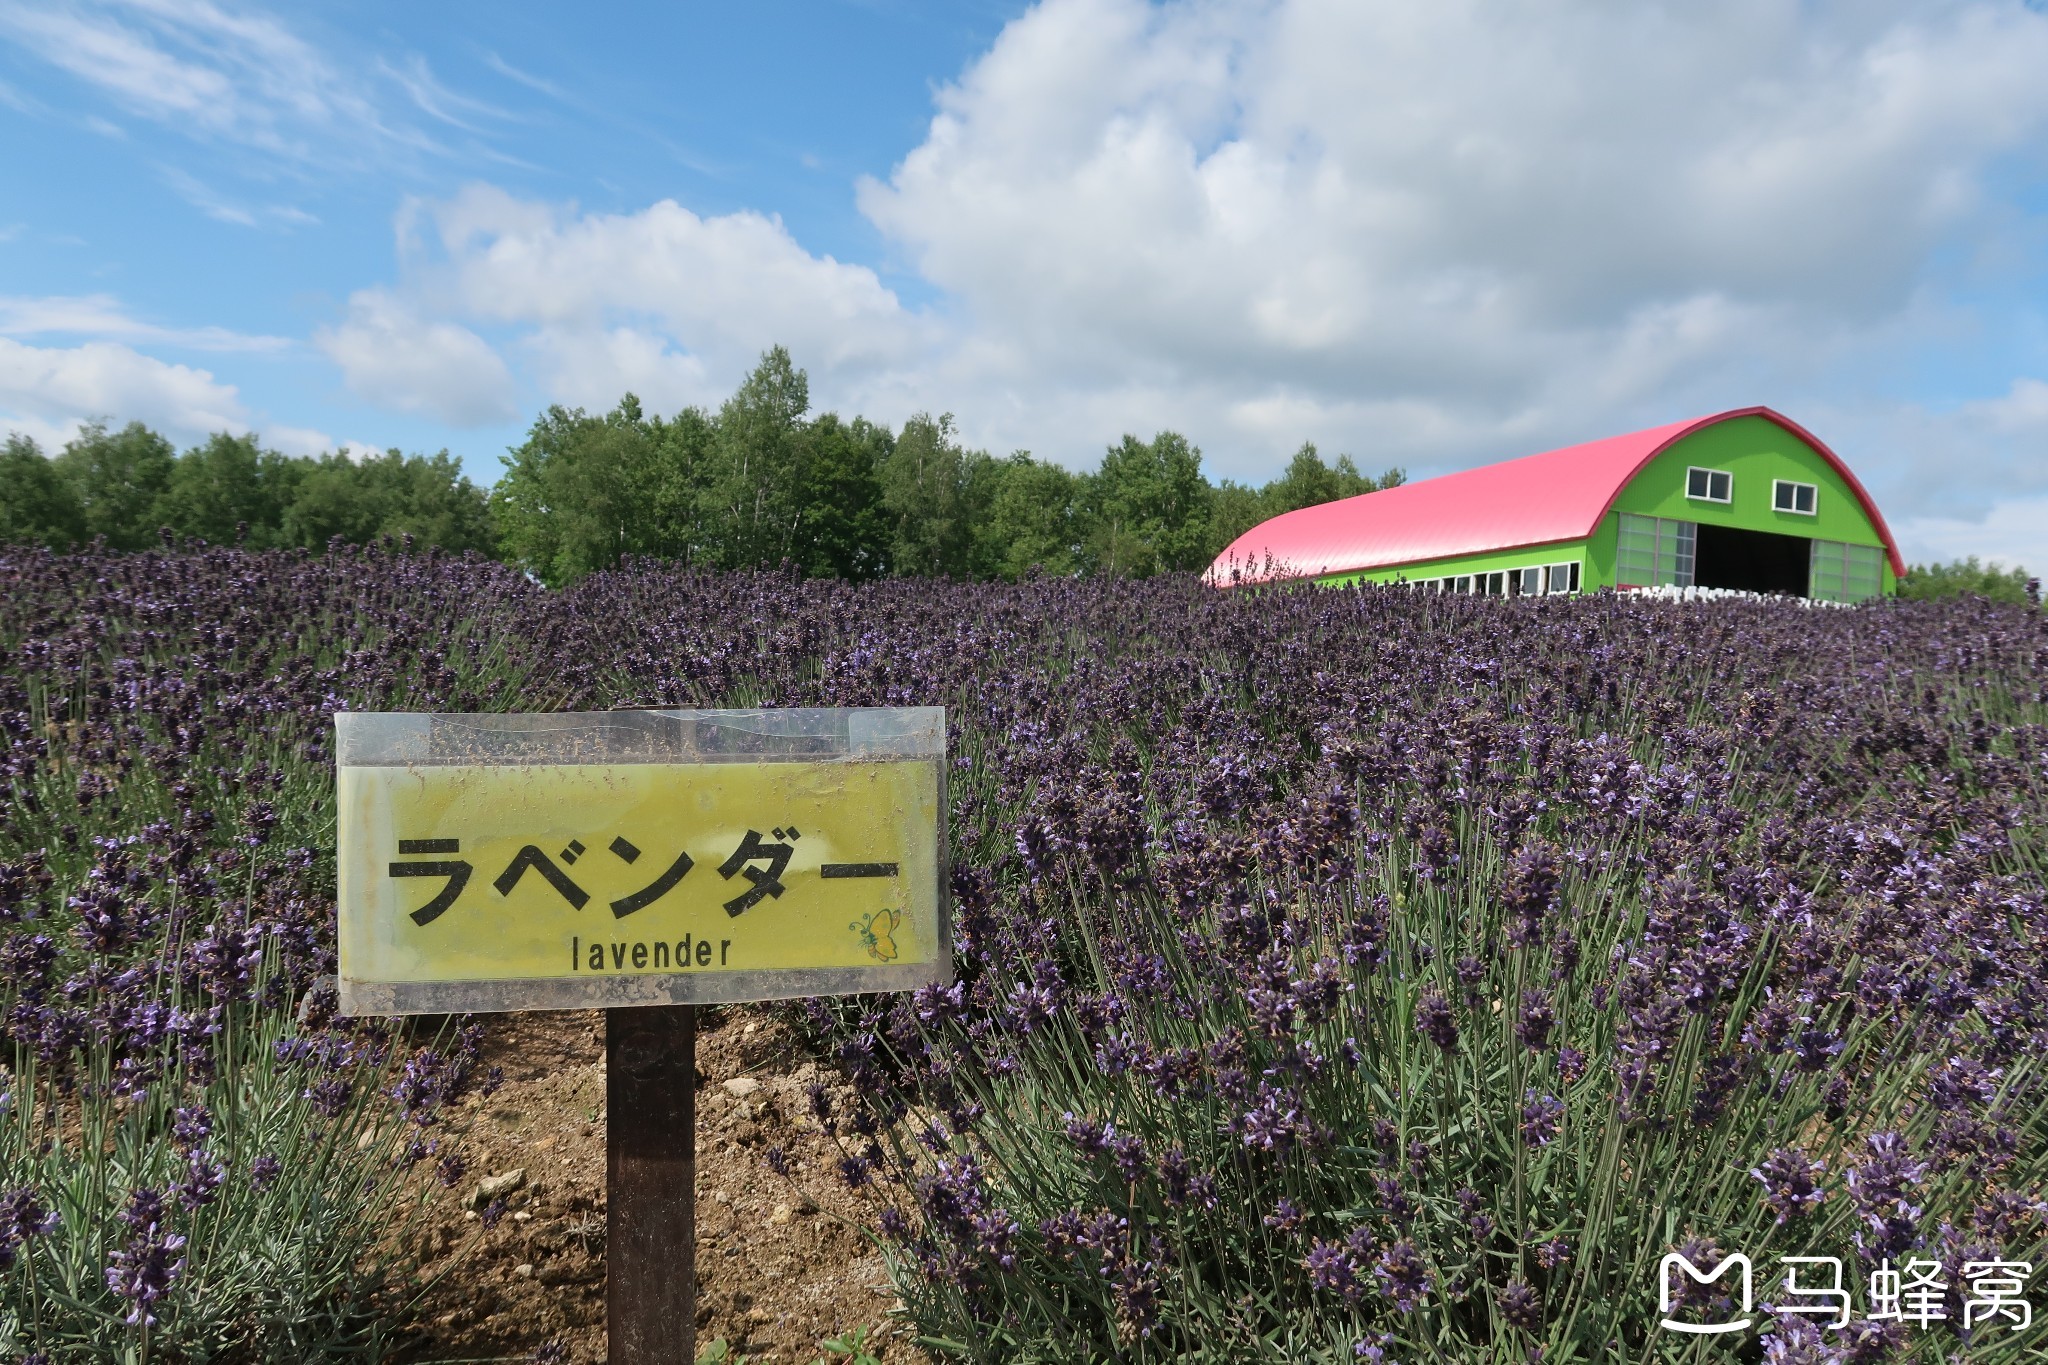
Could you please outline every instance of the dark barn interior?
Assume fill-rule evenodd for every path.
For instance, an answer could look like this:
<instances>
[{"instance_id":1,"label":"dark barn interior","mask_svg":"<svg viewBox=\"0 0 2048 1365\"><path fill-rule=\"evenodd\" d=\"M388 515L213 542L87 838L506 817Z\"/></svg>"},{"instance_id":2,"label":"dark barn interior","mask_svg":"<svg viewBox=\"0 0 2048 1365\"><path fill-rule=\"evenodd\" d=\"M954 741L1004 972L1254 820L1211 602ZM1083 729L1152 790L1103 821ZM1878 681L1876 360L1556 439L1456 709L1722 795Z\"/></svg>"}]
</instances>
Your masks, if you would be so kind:
<instances>
[{"instance_id":1,"label":"dark barn interior","mask_svg":"<svg viewBox=\"0 0 2048 1365\"><path fill-rule=\"evenodd\" d=\"M1694 583L1702 587L1805 596L1809 589L1811 542L1809 538L1700 523L1696 533Z\"/></svg>"}]
</instances>

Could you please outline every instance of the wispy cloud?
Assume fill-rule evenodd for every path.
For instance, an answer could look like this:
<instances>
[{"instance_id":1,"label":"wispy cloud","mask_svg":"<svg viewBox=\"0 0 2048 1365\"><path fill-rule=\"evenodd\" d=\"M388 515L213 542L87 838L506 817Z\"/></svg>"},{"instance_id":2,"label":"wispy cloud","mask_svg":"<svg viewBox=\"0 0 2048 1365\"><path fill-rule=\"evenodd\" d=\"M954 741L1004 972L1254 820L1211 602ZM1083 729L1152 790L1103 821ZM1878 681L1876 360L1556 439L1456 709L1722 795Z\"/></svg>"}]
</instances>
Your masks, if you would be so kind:
<instances>
[{"instance_id":1,"label":"wispy cloud","mask_svg":"<svg viewBox=\"0 0 2048 1365\"><path fill-rule=\"evenodd\" d=\"M319 221L314 215L291 205L271 205L249 206L220 194L204 182L180 168L166 166L158 168L162 179L177 194L209 217L235 225L254 228L268 225L310 226Z\"/></svg>"},{"instance_id":2,"label":"wispy cloud","mask_svg":"<svg viewBox=\"0 0 2048 1365\"><path fill-rule=\"evenodd\" d=\"M0 80L0 104L24 114L35 116L42 112L41 106L7 82Z\"/></svg>"},{"instance_id":3,"label":"wispy cloud","mask_svg":"<svg viewBox=\"0 0 2048 1365\"><path fill-rule=\"evenodd\" d=\"M402 89L417 108L436 120L474 133L483 131L473 119L504 121L515 120L517 116L496 106L453 91L436 78L424 58L414 55L400 62L378 59L378 70Z\"/></svg>"},{"instance_id":4,"label":"wispy cloud","mask_svg":"<svg viewBox=\"0 0 2048 1365\"><path fill-rule=\"evenodd\" d=\"M501 55L493 51L485 51L482 55L484 63L491 69L506 78L564 104L577 108L585 107L553 82L519 69L503 59Z\"/></svg>"},{"instance_id":5,"label":"wispy cloud","mask_svg":"<svg viewBox=\"0 0 2048 1365\"><path fill-rule=\"evenodd\" d=\"M208 0L92 0L60 8L0 0L0 34L102 94L127 112L196 137L239 144L301 166L377 163L396 153L441 152L440 145L379 98L380 83L339 65L274 17L232 11ZM485 107L443 88L415 61L377 66L387 82L433 118Z\"/></svg>"},{"instance_id":6,"label":"wispy cloud","mask_svg":"<svg viewBox=\"0 0 2048 1365\"><path fill-rule=\"evenodd\" d=\"M193 350L224 352L278 352L294 344L287 338L239 333L220 327L182 328L166 327L138 320L126 313L112 295L95 294L78 296L0 296L0 336L22 337L56 335L155 343Z\"/></svg>"}]
</instances>

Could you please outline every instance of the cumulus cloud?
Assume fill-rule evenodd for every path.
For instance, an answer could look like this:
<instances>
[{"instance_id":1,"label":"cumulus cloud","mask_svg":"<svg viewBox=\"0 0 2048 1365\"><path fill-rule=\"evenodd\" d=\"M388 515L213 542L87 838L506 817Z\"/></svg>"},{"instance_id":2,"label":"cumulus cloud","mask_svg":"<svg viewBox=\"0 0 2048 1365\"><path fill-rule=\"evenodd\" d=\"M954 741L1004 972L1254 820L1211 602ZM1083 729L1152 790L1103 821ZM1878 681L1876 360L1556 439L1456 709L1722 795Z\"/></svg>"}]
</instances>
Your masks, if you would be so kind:
<instances>
[{"instance_id":1,"label":"cumulus cloud","mask_svg":"<svg viewBox=\"0 0 2048 1365\"><path fill-rule=\"evenodd\" d=\"M251 432L249 416L238 389L213 377L213 371L156 359L119 342L85 342L79 346L34 346L0 335L0 435L18 431L53 453L89 422L105 422L113 427L141 421L183 445L203 440L215 432ZM267 444L291 454L316 454L335 446L322 432L279 425L263 437Z\"/></svg>"},{"instance_id":2,"label":"cumulus cloud","mask_svg":"<svg viewBox=\"0 0 2048 1365\"><path fill-rule=\"evenodd\" d=\"M445 201L410 201L398 216L403 259L401 282L356 293L342 322L314 336L357 394L383 406L435 415L460 425L479 425L514 417L521 396L594 408L608 407L629 389L660 410L719 402L770 345L787 345L818 378L821 399L855 401L925 366L946 332L929 317L907 309L871 268L807 252L778 219L750 212L704 217L667 200L632 213L604 214L518 198L494 187L475 184ZM501 353L481 333L503 336L528 381L521 391Z\"/></svg>"},{"instance_id":3,"label":"cumulus cloud","mask_svg":"<svg viewBox=\"0 0 2048 1365\"><path fill-rule=\"evenodd\" d=\"M2038 574L2048 574L2048 495L2004 500L1991 506L1981 519L1950 517L1912 517L1893 528L1908 563L1939 563L1975 556L1984 562L2008 568L2023 567Z\"/></svg>"},{"instance_id":4,"label":"cumulus cloud","mask_svg":"<svg viewBox=\"0 0 2048 1365\"><path fill-rule=\"evenodd\" d=\"M103 419L118 423L137 419L181 439L197 439L215 430L247 431L246 412L235 387L221 382L207 370L167 363L115 342L95 341L72 347L38 347L0 336L0 428L25 431L44 442L61 444L82 420Z\"/></svg>"},{"instance_id":5,"label":"cumulus cloud","mask_svg":"<svg viewBox=\"0 0 2048 1365\"><path fill-rule=\"evenodd\" d=\"M1603 429L1620 413L1667 405L1674 391L1742 395L1764 375L1811 372L1817 354L1908 309L1939 245L1991 215L1985 168L2048 124L2048 17L2017 3L1919 5L1742 0L1712 7L1449 0L1427 6L1363 6L1330 0L1153 6L1134 0L1049 0L1016 22L940 97L927 139L886 178L861 185L861 208L1006 351L1000 359L1028 384L1109 394L1167 386L1220 424L1211 445L1272 447L1322 429L1421 455ZM1387 406L1399 417L1392 431L1358 423Z\"/></svg>"},{"instance_id":6,"label":"cumulus cloud","mask_svg":"<svg viewBox=\"0 0 2048 1365\"><path fill-rule=\"evenodd\" d=\"M445 203L414 205L405 217L415 261L467 315L544 330L538 342L548 355L577 344L615 350L625 343L610 327L630 319L655 328L692 355L720 367L778 343L802 350L812 363L828 371L875 370L917 359L929 327L903 307L872 269L807 252L778 219L749 211L704 218L666 199L632 214L593 214L517 199L494 187L472 186Z\"/></svg>"},{"instance_id":7,"label":"cumulus cloud","mask_svg":"<svg viewBox=\"0 0 2048 1365\"><path fill-rule=\"evenodd\" d=\"M2039 394L2024 381L1981 412L1937 414L1853 397L1853 369L1903 371L1936 328L1966 324L1955 272L2007 270L2033 213L2006 173L2048 130L2048 15L2018 0L1735 0L1719 6L1458 0L1395 7L1328 0L1047 0L1018 18L937 97L926 135L889 173L855 186L856 203L932 303L909 305L876 269L809 250L773 215L703 215L670 200L615 214L519 198L484 184L403 209L399 278L361 294L322 343L361 394L391 406L487 420L507 414L515 368L522 399L607 406L630 387L661 409L722 398L768 345L783 343L811 373L817 403L897 422L919 408L955 410L970 441L1085 464L1121 432L1179 428L1204 446L1213 473L1263 479L1303 440L1420 474L1761 400L1808 420L1917 515L1972 519L1990 507L1927 492L1930 446L1903 435L1917 423L1943 435L1944 478L1983 481L2023 459Z\"/></svg>"},{"instance_id":8,"label":"cumulus cloud","mask_svg":"<svg viewBox=\"0 0 2048 1365\"><path fill-rule=\"evenodd\" d=\"M314 342L341 370L351 390L368 401L397 410L427 414L457 426L478 426L509 420L518 413L512 376L500 356L482 337L458 323L421 317L402 300L384 290L368 289L352 295L344 321L315 333Z\"/></svg>"}]
</instances>

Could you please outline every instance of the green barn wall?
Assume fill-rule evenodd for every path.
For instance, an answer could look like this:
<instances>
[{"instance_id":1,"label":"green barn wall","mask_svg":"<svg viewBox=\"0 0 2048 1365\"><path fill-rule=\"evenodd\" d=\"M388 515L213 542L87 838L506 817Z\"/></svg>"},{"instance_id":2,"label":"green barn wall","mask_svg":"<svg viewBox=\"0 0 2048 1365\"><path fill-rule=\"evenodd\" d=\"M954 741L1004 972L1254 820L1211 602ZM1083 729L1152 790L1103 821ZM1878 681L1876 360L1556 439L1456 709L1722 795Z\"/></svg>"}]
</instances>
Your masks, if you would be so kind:
<instances>
[{"instance_id":1,"label":"green barn wall","mask_svg":"<svg viewBox=\"0 0 2048 1365\"><path fill-rule=\"evenodd\" d=\"M1728 420L1689 435L1656 457L1627 484L1608 515L1625 512L1879 547L1884 542L1849 486L1828 461L1793 433L1763 417L1751 416ZM1726 505L1685 498L1686 470L1693 466L1729 471L1732 476L1732 502ZM1807 516L1772 509L1773 482L1781 477L1817 485L1816 515Z\"/></svg>"},{"instance_id":2,"label":"green barn wall","mask_svg":"<svg viewBox=\"0 0 2048 1365\"><path fill-rule=\"evenodd\" d=\"M1574 559L1581 560L1581 591L1615 586L1619 514L1623 512L1878 547L1885 543L1846 481L1821 454L1788 429L1757 415L1715 423L1672 444L1633 477L1587 539L1475 554L1325 576L1314 581L1328 585L1397 582L1513 569ZM1731 502L1727 505L1685 497L1686 470L1694 466L1728 471L1732 477ZM1818 490L1814 516L1777 511L1772 505L1774 481L1783 478L1814 484ZM1883 592L1894 595L1898 584L1887 554L1883 569Z\"/></svg>"},{"instance_id":3,"label":"green barn wall","mask_svg":"<svg viewBox=\"0 0 2048 1365\"><path fill-rule=\"evenodd\" d=\"M1342 586L1360 583L1389 583L1456 575L1501 571L1585 558L1584 541L1571 541L1436 560L1389 568L1366 570L1328 576L1315 581L1330 586ZM1581 567L1582 587L1586 569Z\"/></svg>"}]
</instances>

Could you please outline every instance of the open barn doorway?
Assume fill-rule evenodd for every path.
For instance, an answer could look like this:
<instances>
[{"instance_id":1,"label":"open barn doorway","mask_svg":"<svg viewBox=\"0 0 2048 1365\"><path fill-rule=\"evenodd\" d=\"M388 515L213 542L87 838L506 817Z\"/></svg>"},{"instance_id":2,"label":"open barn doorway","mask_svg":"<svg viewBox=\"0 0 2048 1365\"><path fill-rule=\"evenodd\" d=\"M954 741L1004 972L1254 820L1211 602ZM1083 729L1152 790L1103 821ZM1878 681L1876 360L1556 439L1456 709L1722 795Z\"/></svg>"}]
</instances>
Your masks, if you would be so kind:
<instances>
[{"instance_id":1,"label":"open barn doorway","mask_svg":"<svg viewBox=\"0 0 2048 1365\"><path fill-rule=\"evenodd\" d=\"M1700 523L1696 529L1694 583L1700 587L1807 597L1811 568L1811 538Z\"/></svg>"}]
</instances>

